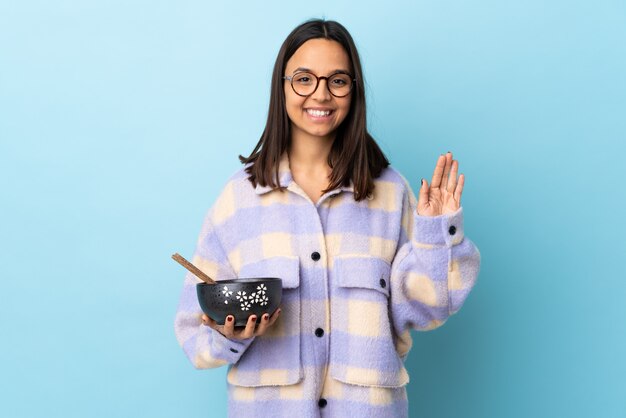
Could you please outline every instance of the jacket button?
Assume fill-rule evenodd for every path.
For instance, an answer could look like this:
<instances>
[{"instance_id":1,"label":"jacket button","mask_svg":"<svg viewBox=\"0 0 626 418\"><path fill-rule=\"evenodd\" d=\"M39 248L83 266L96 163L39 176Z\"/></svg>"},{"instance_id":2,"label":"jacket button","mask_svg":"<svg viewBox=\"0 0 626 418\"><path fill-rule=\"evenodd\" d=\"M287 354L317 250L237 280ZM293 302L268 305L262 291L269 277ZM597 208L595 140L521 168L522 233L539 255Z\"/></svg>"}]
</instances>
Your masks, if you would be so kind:
<instances>
[{"instance_id":1,"label":"jacket button","mask_svg":"<svg viewBox=\"0 0 626 418\"><path fill-rule=\"evenodd\" d=\"M230 351L234 353L238 353L240 352L236 349L232 348L230 348Z\"/></svg>"},{"instance_id":2,"label":"jacket button","mask_svg":"<svg viewBox=\"0 0 626 418\"><path fill-rule=\"evenodd\" d=\"M456 232L456 227L453 225L449 227L449 231L448 229L450 235L454 235Z\"/></svg>"},{"instance_id":3,"label":"jacket button","mask_svg":"<svg viewBox=\"0 0 626 418\"><path fill-rule=\"evenodd\" d=\"M319 253L318 252L314 252L311 254L311 258L315 261L318 261L321 257Z\"/></svg>"},{"instance_id":4,"label":"jacket button","mask_svg":"<svg viewBox=\"0 0 626 418\"><path fill-rule=\"evenodd\" d=\"M319 399L318 404L318 405L320 408L324 408L327 404L327 403L326 399L323 398Z\"/></svg>"},{"instance_id":5,"label":"jacket button","mask_svg":"<svg viewBox=\"0 0 626 418\"><path fill-rule=\"evenodd\" d=\"M383 289L384 288L386 287L386 283L385 279L381 278L380 281L380 285Z\"/></svg>"},{"instance_id":6,"label":"jacket button","mask_svg":"<svg viewBox=\"0 0 626 418\"><path fill-rule=\"evenodd\" d=\"M324 334L324 330L322 328L318 328L315 330L315 334L316 336L321 338Z\"/></svg>"}]
</instances>

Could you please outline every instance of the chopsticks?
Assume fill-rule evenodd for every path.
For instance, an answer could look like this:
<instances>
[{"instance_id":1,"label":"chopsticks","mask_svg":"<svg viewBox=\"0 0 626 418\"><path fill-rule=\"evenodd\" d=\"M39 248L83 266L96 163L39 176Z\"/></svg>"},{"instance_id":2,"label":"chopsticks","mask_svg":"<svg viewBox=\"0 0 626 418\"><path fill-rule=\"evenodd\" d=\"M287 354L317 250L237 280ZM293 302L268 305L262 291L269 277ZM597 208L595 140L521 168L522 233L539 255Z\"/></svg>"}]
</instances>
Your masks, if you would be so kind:
<instances>
[{"instance_id":1,"label":"chopsticks","mask_svg":"<svg viewBox=\"0 0 626 418\"><path fill-rule=\"evenodd\" d=\"M172 258L184 267L193 274L203 281L210 284L215 284L216 282L198 268L183 257L177 253L172 255Z\"/></svg>"}]
</instances>

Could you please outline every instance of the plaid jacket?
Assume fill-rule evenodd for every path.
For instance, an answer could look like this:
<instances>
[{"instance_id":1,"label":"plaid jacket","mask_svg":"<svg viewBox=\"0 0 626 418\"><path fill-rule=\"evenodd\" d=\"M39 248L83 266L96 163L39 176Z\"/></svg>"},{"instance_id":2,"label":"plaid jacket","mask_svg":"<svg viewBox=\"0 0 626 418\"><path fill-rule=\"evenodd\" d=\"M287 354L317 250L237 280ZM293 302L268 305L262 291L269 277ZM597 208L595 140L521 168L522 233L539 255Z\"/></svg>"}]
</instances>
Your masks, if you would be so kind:
<instances>
[{"instance_id":1,"label":"plaid jacket","mask_svg":"<svg viewBox=\"0 0 626 418\"><path fill-rule=\"evenodd\" d=\"M293 180L286 152L281 159L279 169L282 191L260 186L253 188L243 168L231 177L206 216L192 262L216 280L243 277L280 277L283 281L282 314L266 335L241 341L232 341L203 324L194 286L199 280L190 274L186 274L175 322L176 337L194 366L201 369L228 365L229 411L234 416L251 416L260 402L277 416L291 409L300 416L309 417L333 410L340 416L341 401L353 390L351 412L358 403L363 409L360 416L368 416L369 405L388 405L393 416L405 416L407 406L404 386L410 381L403 362L412 344L410 330L429 330L439 327L462 306L476 280L481 257L474 244L464 236L462 208L453 214L431 217L421 216L416 213L416 198L405 178L390 166L376 179L374 193L358 203L353 198L353 184L326 193L315 204Z\"/></svg>"}]
</instances>

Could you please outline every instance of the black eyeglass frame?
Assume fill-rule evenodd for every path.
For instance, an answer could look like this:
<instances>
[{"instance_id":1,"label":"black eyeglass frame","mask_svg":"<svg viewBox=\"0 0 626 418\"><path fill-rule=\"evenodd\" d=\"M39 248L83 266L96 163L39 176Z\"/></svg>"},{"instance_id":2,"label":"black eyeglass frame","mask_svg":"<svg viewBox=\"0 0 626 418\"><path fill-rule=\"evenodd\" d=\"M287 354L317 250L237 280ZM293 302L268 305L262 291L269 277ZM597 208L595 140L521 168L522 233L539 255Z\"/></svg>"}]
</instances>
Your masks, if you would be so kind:
<instances>
[{"instance_id":1,"label":"black eyeglass frame","mask_svg":"<svg viewBox=\"0 0 626 418\"><path fill-rule=\"evenodd\" d=\"M351 78L350 87L348 91L345 95L339 96L331 91L329 83L329 79L338 74L344 74L353 77L349 73L338 71L327 76L318 76L312 72L306 71L299 71L290 76L282 76L283 80L289 80L293 91L298 95L302 97L307 97L315 93L319 85L319 80L326 80L326 87L330 94L334 96L339 98L346 97L353 89L357 78ZM293 84L293 79L297 74L311 74L316 80L316 84L313 90L310 94L306 95L301 94L297 92Z\"/></svg>"}]
</instances>

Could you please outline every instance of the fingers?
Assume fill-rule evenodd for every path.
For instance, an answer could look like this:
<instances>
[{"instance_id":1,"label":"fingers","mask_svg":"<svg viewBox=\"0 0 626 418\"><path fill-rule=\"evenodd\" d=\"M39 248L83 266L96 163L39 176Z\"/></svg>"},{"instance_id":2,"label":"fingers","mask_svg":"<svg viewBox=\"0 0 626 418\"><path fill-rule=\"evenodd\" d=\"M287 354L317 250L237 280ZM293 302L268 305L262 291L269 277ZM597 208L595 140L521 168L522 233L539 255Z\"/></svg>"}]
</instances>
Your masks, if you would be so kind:
<instances>
[{"instance_id":1,"label":"fingers","mask_svg":"<svg viewBox=\"0 0 626 418\"><path fill-rule=\"evenodd\" d=\"M431 188L439 188L441 184L443 175L445 169L446 159L444 155L440 155L437 161L433 174L431 181Z\"/></svg>"},{"instance_id":2,"label":"fingers","mask_svg":"<svg viewBox=\"0 0 626 418\"><path fill-rule=\"evenodd\" d=\"M223 330L223 334L228 338L234 338L234 317L231 315L227 315Z\"/></svg>"},{"instance_id":3,"label":"fingers","mask_svg":"<svg viewBox=\"0 0 626 418\"><path fill-rule=\"evenodd\" d=\"M425 179L422 179L421 185L418 196L418 202L417 206L418 214L423 213L425 208L427 207L429 200L429 191L430 187Z\"/></svg>"},{"instance_id":4,"label":"fingers","mask_svg":"<svg viewBox=\"0 0 626 418\"><path fill-rule=\"evenodd\" d=\"M202 317L202 321L203 325L208 326L214 329L217 329L218 325L216 321L209 317L205 314L203 314Z\"/></svg>"},{"instance_id":5,"label":"fingers","mask_svg":"<svg viewBox=\"0 0 626 418\"><path fill-rule=\"evenodd\" d=\"M228 338L233 339L247 339L255 336L262 335L276 322L280 315L282 309L278 308L271 317L267 312L262 317L257 328L257 315L250 315L244 329L242 331L240 326L237 331L234 325L234 317L231 315L227 316L224 326L218 325L218 323L203 313L202 318L202 323L218 331Z\"/></svg>"},{"instance_id":6,"label":"fingers","mask_svg":"<svg viewBox=\"0 0 626 418\"><path fill-rule=\"evenodd\" d=\"M460 174L458 184L455 189L454 194L454 198L459 204L460 205L461 196L463 189L465 178L464 174Z\"/></svg>"},{"instance_id":7,"label":"fingers","mask_svg":"<svg viewBox=\"0 0 626 418\"><path fill-rule=\"evenodd\" d=\"M203 325L207 326L218 332L226 337L232 338L232 326L231 328L231 332L230 336L226 334L225 328L223 325L219 325L216 321L209 317L205 314L203 314L202 317L202 321Z\"/></svg>"},{"instance_id":8,"label":"fingers","mask_svg":"<svg viewBox=\"0 0 626 418\"><path fill-rule=\"evenodd\" d=\"M249 315L248 320L244 330L243 330L239 336L239 338L247 339L253 337L256 325L257 317L256 315Z\"/></svg>"},{"instance_id":9,"label":"fingers","mask_svg":"<svg viewBox=\"0 0 626 418\"><path fill-rule=\"evenodd\" d=\"M262 335L275 323L279 316L281 312L280 308L274 312L274 314L270 317L267 313L263 315L261 322L255 334L256 336Z\"/></svg>"},{"instance_id":10,"label":"fingers","mask_svg":"<svg viewBox=\"0 0 626 418\"><path fill-rule=\"evenodd\" d=\"M447 188L448 192L453 193L454 193L457 184L458 162L457 160L452 160L449 178L448 179Z\"/></svg>"},{"instance_id":11,"label":"fingers","mask_svg":"<svg viewBox=\"0 0 626 418\"><path fill-rule=\"evenodd\" d=\"M269 321L270 316L266 313L264 313L261 318L261 320L254 334L255 336L263 335L268 327Z\"/></svg>"},{"instance_id":12,"label":"fingers","mask_svg":"<svg viewBox=\"0 0 626 418\"><path fill-rule=\"evenodd\" d=\"M445 160L444 170L443 173L440 186L441 189L447 190L448 180L451 167L452 163L452 153L448 151L444 156Z\"/></svg>"},{"instance_id":13,"label":"fingers","mask_svg":"<svg viewBox=\"0 0 626 418\"><path fill-rule=\"evenodd\" d=\"M279 317L282 311L281 307L280 309L279 307L270 318L268 325L268 327L272 326L277 320Z\"/></svg>"}]
</instances>

